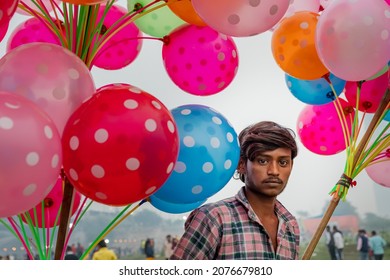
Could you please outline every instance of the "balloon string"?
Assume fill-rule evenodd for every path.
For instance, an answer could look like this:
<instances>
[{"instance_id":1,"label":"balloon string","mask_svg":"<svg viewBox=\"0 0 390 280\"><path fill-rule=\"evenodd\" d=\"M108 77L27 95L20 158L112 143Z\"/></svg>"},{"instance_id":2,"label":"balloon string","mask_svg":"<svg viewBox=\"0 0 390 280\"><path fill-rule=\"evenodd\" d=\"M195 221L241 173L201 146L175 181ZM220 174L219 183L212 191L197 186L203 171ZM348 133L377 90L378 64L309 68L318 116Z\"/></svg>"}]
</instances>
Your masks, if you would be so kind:
<instances>
[{"instance_id":1,"label":"balloon string","mask_svg":"<svg viewBox=\"0 0 390 280\"><path fill-rule=\"evenodd\" d=\"M18 237L18 238L23 245L26 250L27 255L28 253L29 259L33 260L34 258L31 252L31 250L25 241L26 239L23 238L21 234L17 228L15 221L11 218L8 218L8 220L12 227L15 233Z\"/></svg>"},{"instance_id":2,"label":"balloon string","mask_svg":"<svg viewBox=\"0 0 390 280\"><path fill-rule=\"evenodd\" d=\"M139 18L144 16L150 13L167 5L166 1L160 0L155 0L140 8L129 12L118 20L109 28L108 28L106 32L97 42L91 53L91 56L87 62L87 67L91 67L93 60L94 62L94 57L111 38L128 25L133 22ZM165 2L154 7L151 7L159 2Z\"/></svg>"},{"instance_id":3,"label":"balloon string","mask_svg":"<svg viewBox=\"0 0 390 280\"><path fill-rule=\"evenodd\" d=\"M76 214L75 218L72 225L69 230L68 235L67 235L65 240L64 245L62 252L61 259L63 259L66 252L66 249L69 244L69 241L72 234L74 230L74 229L78 223L80 215L87 200L87 197L85 197L81 205L77 211Z\"/></svg>"},{"instance_id":4,"label":"balloon string","mask_svg":"<svg viewBox=\"0 0 390 280\"><path fill-rule=\"evenodd\" d=\"M117 225L132 213L147 200L142 200L137 206L132 209L117 222L116 222L131 206L131 204L127 206L116 216L98 236L91 244L86 250L83 254L80 259L86 259L86 258L91 250L97 245L97 243L110 233Z\"/></svg>"}]
</instances>

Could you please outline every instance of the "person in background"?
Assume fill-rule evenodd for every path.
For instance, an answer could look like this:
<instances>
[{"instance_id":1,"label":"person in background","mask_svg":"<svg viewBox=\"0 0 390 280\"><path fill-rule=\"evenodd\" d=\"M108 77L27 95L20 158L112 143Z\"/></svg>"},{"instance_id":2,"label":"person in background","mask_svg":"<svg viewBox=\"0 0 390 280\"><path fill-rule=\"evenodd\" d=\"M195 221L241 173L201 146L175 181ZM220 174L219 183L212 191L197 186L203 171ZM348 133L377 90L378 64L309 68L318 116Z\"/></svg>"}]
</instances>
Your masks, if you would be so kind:
<instances>
[{"instance_id":1,"label":"person in background","mask_svg":"<svg viewBox=\"0 0 390 280\"><path fill-rule=\"evenodd\" d=\"M299 259L300 232L296 218L287 210L277 198L285 189L293 167L293 162L298 152L294 132L290 129L271 121L263 121L246 127L239 135L240 155L235 178L240 180L245 184L238 192L236 196L202 206L192 211L185 224L185 230L170 259L197 259L202 260L221 259L270 260L274 259L287 260Z\"/></svg>"},{"instance_id":2,"label":"person in background","mask_svg":"<svg viewBox=\"0 0 390 280\"><path fill-rule=\"evenodd\" d=\"M331 260L335 260L337 259L336 254L336 249L334 240L333 235L331 231L331 227L328 225L327 224L325 234L326 244L328 248L328 250Z\"/></svg>"},{"instance_id":3,"label":"person in background","mask_svg":"<svg viewBox=\"0 0 390 280\"><path fill-rule=\"evenodd\" d=\"M146 239L144 251L146 258L146 260L153 260L155 259L154 250L154 240L155 239L150 238Z\"/></svg>"},{"instance_id":4,"label":"person in background","mask_svg":"<svg viewBox=\"0 0 390 280\"><path fill-rule=\"evenodd\" d=\"M374 229L371 233L371 237L369 237L369 244L373 254L375 260L383 260L384 254L384 249L387 243L386 242L381 236L377 234L375 230Z\"/></svg>"},{"instance_id":5,"label":"person in background","mask_svg":"<svg viewBox=\"0 0 390 280\"><path fill-rule=\"evenodd\" d=\"M92 259L95 260L116 260L118 259L116 253L112 250L108 248L106 243L105 240L100 240L96 247L97 250L93 253Z\"/></svg>"},{"instance_id":6,"label":"person in background","mask_svg":"<svg viewBox=\"0 0 390 280\"><path fill-rule=\"evenodd\" d=\"M363 260L368 260L368 256L370 248L369 245L369 240L367 236L366 231L365 229L360 229L358 233L357 246L357 250L359 253L360 259Z\"/></svg>"},{"instance_id":7,"label":"person in background","mask_svg":"<svg viewBox=\"0 0 390 280\"><path fill-rule=\"evenodd\" d=\"M163 249L165 258L167 261L172 254L173 250L172 249L172 237L171 235L167 235L164 243L164 247Z\"/></svg>"},{"instance_id":8,"label":"person in background","mask_svg":"<svg viewBox=\"0 0 390 280\"><path fill-rule=\"evenodd\" d=\"M337 260L343 260L344 239L342 232L338 229L336 225L334 225L333 228L333 233L332 233L334 241L336 253L336 256Z\"/></svg>"},{"instance_id":9,"label":"person in background","mask_svg":"<svg viewBox=\"0 0 390 280\"><path fill-rule=\"evenodd\" d=\"M75 254L74 253L71 246L67 246L66 252L64 258L64 260L79 260L79 257Z\"/></svg>"}]
</instances>

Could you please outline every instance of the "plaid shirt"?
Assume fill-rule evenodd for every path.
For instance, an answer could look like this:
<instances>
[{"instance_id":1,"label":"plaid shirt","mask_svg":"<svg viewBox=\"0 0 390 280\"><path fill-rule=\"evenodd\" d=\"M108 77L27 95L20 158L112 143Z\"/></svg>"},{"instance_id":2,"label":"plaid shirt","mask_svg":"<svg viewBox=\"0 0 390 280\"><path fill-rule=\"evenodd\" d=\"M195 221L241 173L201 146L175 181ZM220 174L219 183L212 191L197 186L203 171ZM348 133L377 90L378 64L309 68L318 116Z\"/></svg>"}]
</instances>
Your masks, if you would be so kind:
<instances>
[{"instance_id":1,"label":"plaid shirt","mask_svg":"<svg viewBox=\"0 0 390 280\"><path fill-rule=\"evenodd\" d=\"M276 253L266 231L261 222L252 209L245 195L244 188L241 188L236 196L222 200L213 204L207 204L193 211L188 218L185 224L185 231L174 252L170 259L194 259L205 260L209 259L230 260L236 259L256 260L289 260L298 259L300 234L298 224L294 216L278 201L276 201L275 212L279 219L279 226L277 240L278 243Z\"/></svg>"}]
</instances>

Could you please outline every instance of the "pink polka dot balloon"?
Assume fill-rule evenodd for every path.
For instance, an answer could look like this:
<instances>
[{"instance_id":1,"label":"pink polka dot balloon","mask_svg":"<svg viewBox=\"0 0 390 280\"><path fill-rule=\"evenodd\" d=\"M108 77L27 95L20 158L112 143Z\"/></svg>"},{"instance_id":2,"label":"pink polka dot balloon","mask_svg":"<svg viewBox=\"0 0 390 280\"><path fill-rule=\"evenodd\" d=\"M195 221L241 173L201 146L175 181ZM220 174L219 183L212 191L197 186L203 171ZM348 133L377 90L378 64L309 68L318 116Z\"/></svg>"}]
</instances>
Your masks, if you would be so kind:
<instances>
[{"instance_id":1,"label":"pink polka dot balloon","mask_svg":"<svg viewBox=\"0 0 390 280\"><path fill-rule=\"evenodd\" d=\"M228 1L224 0L192 0L192 4L195 10L202 19L212 28L226 35L240 37L256 35L271 29L285 14L290 4L290 0L232 0Z\"/></svg>"},{"instance_id":2,"label":"pink polka dot balloon","mask_svg":"<svg viewBox=\"0 0 390 280\"><path fill-rule=\"evenodd\" d=\"M57 45L61 45L59 38L39 19L34 17L23 22L14 29L7 43L7 52L21 45L34 42L44 42L53 44Z\"/></svg>"},{"instance_id":3,"label":"pink polka dot balloon","mask_svg":"<svg viewBox=\"0 0 390 280\"><path fill-rule=\"evenodd\" d=\"M378 108L383 97L388 87L388 73L386 72L375 79L363 82L360 93L359 100L358 110L364 112L370 113L374 113ZM350 104L356 104L357 98L357 82L347 81L345 88L345 95Z\"/></svg>"},{"instance_id":4,"label":"pink polka dot balloon","mask_svg":"<svg viewBox=\"0 0 390 280\"><path fill-rule=\"evenodd\" d=\"M26 223L30 222L35 226L41 228L51 228L59 225L60 221L60 215L59 215L64 195L63 185L63 181L60 176L53 188L47 196L33 208L31 209L22 216L22 220ZM81 199L81 194L75 190L74 193L73 203L71 211L71 215L74 215L80 205Z\"/></svg>"},{"instance_id":5,"label":"pink polka dot balloon","mask_svg":"<svg viewBox=\"0 0 390 280\"><path fill-rule=\"evenodd\" d=\"M162 53L165 68L170 78L178 87L187 92L194 95L206 96L215 94L220 92L224 89L231 83L235 76L238 68L238 52L235 44L232 38L217 32L209 27L205 27L188 25L181 28L177 29L168 36L166 42L163 46Z\"/></svg>"},{"instance_id":6,"label":"pink polka dot balloon","mask_svg":"<svg viewBox=\"0 0 390 280\"><path fill-rule=\"evenodd\" d=\"M29 210L42 200L52 189L58 177L62 160L61 139L56 127L52 120L34 103L24 97L10 93L0 91L0 218L12 216Z\"/></svg>"},{"instance_id":7,"label":"pink polka dot balloon","mask_svg":"<svg viewBox=\"0 0 390 280\"><path fill-rule=\"evenodd\" d=\"M346 143L344 139L344 135L341 124L335 105L337 101L322 105L306 105L299 115L297 122L297 128L298 134L303 145L312 152L321 155L334 155L346 149ZM339 101L342 108L342 114L344 114L349 133L351 133L352 122L354 117L354 108L346 101L340 98L336 99Z\"/></svg>"},{"instance_id":8,"label":"pink polka dot balloon","mask_svg":"<svg viewBox=\"0 0 390 280\"><path fill-rule=\"evenodd\" d=\"M390 175L389 177L390 169L390 148L387 148L380 153L378 158L381 158L377 161L375 161L368 166L365 169L368 175L373 181L382 186L390 188Z\"/></svg>"},{"instance_id":9,"label":"pink polka dot balloon","mask_svg":"<svg viewBox=\"0 0 390 280\"><path fill-rule=\"evenodd\" d=\"M95 95L80 106L71 117L65 128L62 139L63 143L64 158L63 162L64 170L70 181L80 193L93 200L107 205L122 206L144 199L158 190L166 180L172 171L178 155L178 135L175 122L169 110L155 97L134 86L121 84L122 85L108 85L99 89Z\"/></svg>"},{"instance_id":10,"label":"pink polka dot balloon","mask_svg":"<svg viewBox=\"0 0 390 280\"><path fill-rule=\"evenodd\" d=\"M322 62L331 73L347 81L360 81L365 80L376 74L387 64L390 59L390 9L388 4L384 1L351 0L349 1L333 1L322 13L318 20L316 31L316 48L319 56Z\"/></svg>"},{"instance_id":11,"label":"pink polka dot balloon","mask_svg":"<svg viewBox=\"0 0 390 280\"><path fill-rule=\"evenodd\" d=\"M142 47L142 39L137 39L142 36L142 33L133 22L128 24L114 35L105 43L100 51L96 54L96 60L92 63L97 67L109 70L114 70L123 68L133 62L137 57ZM103 24L103 30L110 33L113 31L108 31L112 26L115 23L122 17L128 13L126 9L117 5L113 5L109 10L105 16ZM98 21L102 17L105 9L105 5L102 5L99 10L98 17Z\"/></svg>"},{"instance_id":12,"label":"pink polka dot balloon","mask_svg":"<svg viewBox=\"0 0 390 280\"><path fill-rule=\"evenodd\" d=\"M0 59L0 90L17 94L27 98L33 101L45 111L52 119L57 126L59 132L62 134L63 129L69 117L80 104L91 96L96 90L92 76L88 68L82 60L72 52L63 47L49 43L36 42L22 45L10 51Z\"/></svg>"}]
</instances>

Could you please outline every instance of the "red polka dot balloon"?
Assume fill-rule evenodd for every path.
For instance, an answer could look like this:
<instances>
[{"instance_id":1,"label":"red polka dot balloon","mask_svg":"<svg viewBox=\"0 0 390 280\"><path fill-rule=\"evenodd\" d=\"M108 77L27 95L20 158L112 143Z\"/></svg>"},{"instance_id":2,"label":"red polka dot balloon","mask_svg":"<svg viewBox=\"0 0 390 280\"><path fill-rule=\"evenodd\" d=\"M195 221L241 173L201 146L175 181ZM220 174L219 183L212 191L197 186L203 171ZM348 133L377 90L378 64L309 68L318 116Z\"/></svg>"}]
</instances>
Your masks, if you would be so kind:
<instances>
[{"instance_id":1,"label":"red polka dot balloon","mask_svg":"<svg viewBox=\"0 0 390 280\"><path fill-rule=\"evenodd\" d=\"M343 130L339 116L335 106L336 102L340 102L341 108L341 115L344 114L346 124L350 135L351 133L352 122L355 114L354 109L348 102L338 97L338 100L324 105L307 105L301 112L298 118L297 128L298 134L303 145L312 152L321 155L334 155L346 149L346 143L344 139L344 135Z\"/></svg>"},{"instance_id":2,"label":"red polka dot balloon","mask_svg":"<svg viewBox=\"0 0 390 280\"><path fill-rule=\"evenodd\" d=\"M156 98L140 89L130 85L118 84L120 85L108 85L99 89L94 96L81 105L70 118L66 126L62 137L64 158L63 162L64 170L70 181L80 193L93 200L107 205L122 206L141 200L148 197L159 189L171 173L178 155L178 135L175 122L169 110Z\"/></svg>"},{"instance_id":3,"label":"red polka dot balloon","mask_svg":"<svg viewBox=\"0 0 390 280\"><path fill-rule=\"evenodd\" d=\"M238 52L235 43L231 37L221 34L207 26L203 27L191 25L188 25L175 30L168 36L162 50L162 54L165 68L172 81L183 90L191 94L203 96L213 95L220 92L228 86L234 78L238 69Z\"/></svg>"}]
</instances>

